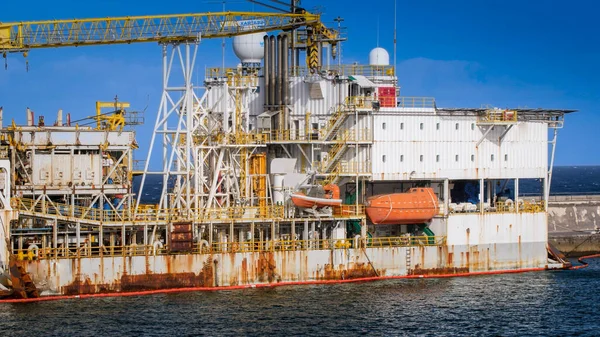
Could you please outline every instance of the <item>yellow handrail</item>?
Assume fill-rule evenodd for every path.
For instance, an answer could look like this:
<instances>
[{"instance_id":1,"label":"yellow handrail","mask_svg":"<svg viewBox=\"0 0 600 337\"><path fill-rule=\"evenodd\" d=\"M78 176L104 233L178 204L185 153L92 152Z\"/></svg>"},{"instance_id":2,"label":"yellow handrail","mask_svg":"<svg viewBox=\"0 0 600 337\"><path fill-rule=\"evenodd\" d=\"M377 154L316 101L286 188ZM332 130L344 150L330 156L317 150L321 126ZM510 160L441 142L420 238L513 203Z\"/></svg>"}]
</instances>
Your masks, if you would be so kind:
<instances>
[{"instance_id":1,"label":"yellow handrail","mask_svg":"<svg viewBox=\"0 0 600 337\"><path fill-rule=\"evenodd\" d=\"M33 199L13 198L12 203L15 208L21 211L46 214L94 221L100 221L104 223L141 222L152 222L187 221L206 222L218 220L225 221L237 221L254 220L258 218L265 219L285 219L284 206L280 205L272 205L263 207L257 206L243 206L224 208L193 208L188 212L182 209L159 209L157 205L140 205L136 212L132 209L127 209L116 211L82 207L56 203L48 204L44 207L40 201L36 203ZM342 217L352 217L364 215L364 209L346 209L338 214Z\"/></svg>"},{"instance_id":2,"label":"yellow handrail","mask_svg":"<svg viewBox=\"0 0 600 337\"><path fill-rule=\"evenodd\" d=\"M435 98L431 97L414 97L402 96L398 97L397 106L403 108L436 108L435 102Z\"/></svg>"},{"instance_id":3,"label":"yellow handrail","mask_svg":"<svg viewBox=\"0 0 600 337\"><path fill-rule=\"evenodd\" d=\"M386 237L338 239L320 239L298 240L287 239L263 241L250 240L241 242L216 242L208 245L206 241L192 244L190 252L178 252L182 254L199 254L232 253L289 251L304 250L317 250L363 248L430 246L441 246L446 244L446 236L403 236L399 237ZM79 247L72 245L55 248L23 249L13 249L12 253L16 255L19 260L54 259L67 259L93 257L131 256L165 255L170 253L169 247L161 245L141 245L136 244L121 246L97 246L84 243Z\"/></svg>"},{"instance_id":4,"label":"yellow handrail","mask_svg":"<svg viewBox=\"0 0 600 337\"><path fill-rule=\"evenodd\" d=\"M513 110L490 109L485 111L482 115L478 116L478 123L516 123L518 120L517 111Z\"/></svg>"},{"instance_id":5,"label":"yellow handrail","mask_svg":"<svg viewBox=\"0 0 600 337\"><path fill-rule=\"evenodd\" d=\"M336 66L338 65L328 66L330 67L323 72L331 76L336 75L348 76L349 75L361 75L369 77L376 76L394 76L394 66L364 65L353 65L346 65ZM290 75L297 76L313 75L310 70L310 69L304 66L298 66L290 69Z\"/></svg>"}]
</instances>

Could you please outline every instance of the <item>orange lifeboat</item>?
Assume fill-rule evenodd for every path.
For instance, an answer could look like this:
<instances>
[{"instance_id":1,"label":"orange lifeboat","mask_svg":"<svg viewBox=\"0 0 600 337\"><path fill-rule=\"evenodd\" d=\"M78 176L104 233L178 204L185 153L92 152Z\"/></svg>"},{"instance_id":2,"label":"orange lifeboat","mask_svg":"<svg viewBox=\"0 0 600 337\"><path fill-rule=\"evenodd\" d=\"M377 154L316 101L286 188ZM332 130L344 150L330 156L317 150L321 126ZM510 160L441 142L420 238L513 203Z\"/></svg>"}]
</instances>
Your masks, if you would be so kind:
<instances>
[{"instance_id":1,"label":"orange lifeboat","mask_svg":"<svg viewBox=\"0 0 600 337\"><path fill-rule=\"evenodd\" d=\"M421 223L429 221L439 212L438 200L432 188L411 188L408 192L379 195L368 198L366 205L366 214L373 224L410 224Z\"/></svg>"},{"instance_id":2,"label":"orange lifeboat","mask_svg":"<svg viewBox=\"0 0 600 337\"><path fill-rule=\"evenodd\" d=\"M340 198L340 191L339 186L334 184L330 184L323 187L325 193L324 197L320 198L307 196L301 192L297 192L291 195L291 198L294 205L300 208L310 208L315 207L319 208L327 206L337 206L341 205L342 201Z\"/></svg>"}]
</instances>

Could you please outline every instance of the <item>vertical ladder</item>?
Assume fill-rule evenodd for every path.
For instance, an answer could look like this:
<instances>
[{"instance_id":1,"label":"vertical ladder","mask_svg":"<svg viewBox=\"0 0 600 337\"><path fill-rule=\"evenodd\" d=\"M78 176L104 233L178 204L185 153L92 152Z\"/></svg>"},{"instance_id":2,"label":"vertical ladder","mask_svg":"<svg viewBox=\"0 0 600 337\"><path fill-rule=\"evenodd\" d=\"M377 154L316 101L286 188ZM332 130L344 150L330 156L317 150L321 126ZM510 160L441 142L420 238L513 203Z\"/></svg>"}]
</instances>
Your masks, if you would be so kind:
<instances>
[{"instance_id":1,"label":"vertical ladder","mask_svg":"<svg viewBox=\"0 0 600 337\"><path fill-rule=\"evenodd\" d=\"M412 248L408 247L406 249L406 268L407 272L412 269L411 258L411 249Z\"/></svg>"}]
</instances>

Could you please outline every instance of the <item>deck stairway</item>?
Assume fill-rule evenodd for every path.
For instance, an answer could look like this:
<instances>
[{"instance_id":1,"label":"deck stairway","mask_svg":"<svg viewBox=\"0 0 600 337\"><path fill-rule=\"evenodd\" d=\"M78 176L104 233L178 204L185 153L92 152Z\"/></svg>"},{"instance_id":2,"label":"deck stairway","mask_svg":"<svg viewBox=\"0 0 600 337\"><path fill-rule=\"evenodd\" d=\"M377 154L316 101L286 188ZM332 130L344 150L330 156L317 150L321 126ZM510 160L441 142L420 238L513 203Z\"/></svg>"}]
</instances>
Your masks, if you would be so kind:
<instances>
[{"instance_id":1,"label":"deck stairway","mask_svg":"<svg viewBox=\"0 0 600 337\"><path fill-rule=\"evenodd\" d=\"M325 128L321 129L321 139L326 141L330 140L335 137L336 134L346 120L348 116L350 111L344 105L340 105L330 117L327 123Z\"/></svg>"}]
</instances>

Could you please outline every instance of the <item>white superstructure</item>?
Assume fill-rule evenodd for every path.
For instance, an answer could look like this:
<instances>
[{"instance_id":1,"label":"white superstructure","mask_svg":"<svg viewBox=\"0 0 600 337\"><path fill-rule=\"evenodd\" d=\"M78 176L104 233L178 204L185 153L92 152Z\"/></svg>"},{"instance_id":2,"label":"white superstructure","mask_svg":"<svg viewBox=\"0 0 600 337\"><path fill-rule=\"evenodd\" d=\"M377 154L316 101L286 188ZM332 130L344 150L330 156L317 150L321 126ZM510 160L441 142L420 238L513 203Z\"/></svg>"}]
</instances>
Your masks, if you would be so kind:
<instances>
[{"instance_id":1,"label":"white superstructure","mask_svg":"<svg viewBox=\"0 0 600 337\"><path fill-rule=\"evenodd\" d=\"M203 90L192 84L193 65L198 44L163 45L163 95L139 192L131 189L133 133L110 130L33 126L4 128L16 180L13 190L23 198L16 201L22 216L12 228L10 247L17 256L31 256L29 271L53 293L72 293L114 291L159 287L220 286L278 282L437 274L458 274L504 270L558 267L547 255L547 203L555 141L548 141L548 131L558 131L568 110L484 108L441 108L432 97L403 97L387 52L380 47L371 51L369 65L328 66L310 69L300 66L291 46L293 36L283 33L277 36L251 35L234 41L241 64L234 68L208 68ZM369 197L381 194L398 194L418 188L431 188L427 217L413 216L387 225L373 225L365 213ZM524 195L518 190L524 181L541 185L537 200ZM425 211L422 200L405 198L413 215ZM157 205L144 204L143 193L161 194ZM163 185L149 190L146 181L152 175L158 175ZM170 72L183 70L183 84L169 82ZM390 196L385 207L402 209ZM151 169L150 161L161 161L161 170ZM342 199L341 207L327 202ZM71 264L74 257L83 263Z\"/></svg>"}]
</instances>

